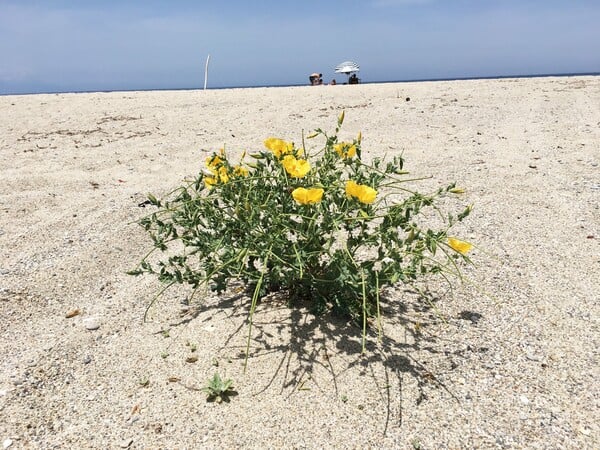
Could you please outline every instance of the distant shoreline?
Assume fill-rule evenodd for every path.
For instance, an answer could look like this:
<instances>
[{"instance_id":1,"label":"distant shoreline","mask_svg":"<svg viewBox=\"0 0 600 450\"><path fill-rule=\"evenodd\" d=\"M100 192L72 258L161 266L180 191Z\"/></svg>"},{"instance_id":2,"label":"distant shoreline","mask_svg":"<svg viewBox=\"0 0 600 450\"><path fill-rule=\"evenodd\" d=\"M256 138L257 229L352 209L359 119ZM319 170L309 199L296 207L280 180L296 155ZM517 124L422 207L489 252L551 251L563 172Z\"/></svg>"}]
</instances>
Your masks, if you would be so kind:
<instances>
[{"instance_id":1,"label":"distant shoreline","mask_svg":"<svg viewBox=\"0 0 600 450\"><path fill-rule=\"evenodd\" d=\"M483 80L536 78L559 77L594 76L600 76L600 72L585 72L583 73L551 73L545 74L517 75L474 76L459 77L451 78L426 78L395 80L378 80L362 82L361 84L382 84L407 83L450 81ZM8 93L0 92L0 96L21 95L65 94L78 93L97 93L120 92L141 92L202 90L201 86L195 87L170 88L166 87L147 88L135 89L110 89L88 90L43 90L32 92L25 91L7 92ZM208 90L241 89L263 88L296 87L309 86L308 82L301 84L283 84L261 85L233 86L208 87ZM347 83L337 83L340 85Z\"/></svg>"}]
</instances>

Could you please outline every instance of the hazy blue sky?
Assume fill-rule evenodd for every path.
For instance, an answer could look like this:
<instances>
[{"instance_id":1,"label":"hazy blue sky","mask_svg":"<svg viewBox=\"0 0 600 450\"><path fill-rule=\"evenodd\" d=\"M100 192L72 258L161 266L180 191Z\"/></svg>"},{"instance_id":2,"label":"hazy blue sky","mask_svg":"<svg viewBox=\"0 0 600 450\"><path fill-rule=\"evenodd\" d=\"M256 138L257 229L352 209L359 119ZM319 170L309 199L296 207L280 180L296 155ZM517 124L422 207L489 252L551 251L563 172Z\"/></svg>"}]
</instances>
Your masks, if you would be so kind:
<instances>
[{"instance_id":1,"label":"hazy blue sky","mask_svg":"<svg viewBox=\"0 0 600 450\"><path fill-rule=\"evenodd\" d=\"M347 0L343 1L225 0L147 0L141 1L97 0L0 0L0 93L128 89L195 88L203 86L205 58L211 53L208 87L307 83L310 72L322 72L325 80L346 78L333 72L335 65L345 60L353 60L361 65L361 78L365 81L374 81L578 72L600 72L600 0Z\"/></svg>"}]
</instances>

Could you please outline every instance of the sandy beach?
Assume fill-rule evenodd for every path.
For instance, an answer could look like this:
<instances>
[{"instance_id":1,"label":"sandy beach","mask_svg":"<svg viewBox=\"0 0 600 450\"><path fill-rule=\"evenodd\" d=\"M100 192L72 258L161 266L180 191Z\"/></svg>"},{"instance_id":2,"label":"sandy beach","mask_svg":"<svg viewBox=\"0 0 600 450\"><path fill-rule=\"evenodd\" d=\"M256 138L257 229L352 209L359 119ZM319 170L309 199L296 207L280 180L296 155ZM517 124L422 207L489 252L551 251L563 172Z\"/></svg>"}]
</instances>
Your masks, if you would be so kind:
<instances>
[{"instance_id":1,"label":"sandy beach","mask_svg":"<svg viewBox=\"0 0 600 450\"><path fill-rule=\"evenodd\" d=\"M600 76L271 88L0 96L0 439L6 448L167 448L398 448L403 449L466 448L591 449L600 447L600 329ZM332 130L341 111L347 116L340 136L352 138L361 130L365 157L404 155L410 174L433 177L413 187L426 191L456 180L475 209L455 233L478 246L471 255L476 266L464 268L469 282L450 291L444 283L432 283L436 310L421 302L415 293L398 285L386 305L383 342L370 335L367 356L360 356L360 330L348 323L287 308L284 299L274 298L258 307L247 372L243 371L249 298L235 291L219 298L209 291L199 295L190 307L184 306L189 290L183 287L169 290L150 311L148 322L142 323L144 311L160 287L155 278L127 276L152 244L136 220L152 211L142 204L148 193L161 197L202 169L206 156L224 146L231 155L258 149L269 135L295 141L316 128ZM209 403L199 389L215 371L233 380L237 394L226 404ZM81 314L66 318L76 308Z\"/></svg>"}]
</instances>

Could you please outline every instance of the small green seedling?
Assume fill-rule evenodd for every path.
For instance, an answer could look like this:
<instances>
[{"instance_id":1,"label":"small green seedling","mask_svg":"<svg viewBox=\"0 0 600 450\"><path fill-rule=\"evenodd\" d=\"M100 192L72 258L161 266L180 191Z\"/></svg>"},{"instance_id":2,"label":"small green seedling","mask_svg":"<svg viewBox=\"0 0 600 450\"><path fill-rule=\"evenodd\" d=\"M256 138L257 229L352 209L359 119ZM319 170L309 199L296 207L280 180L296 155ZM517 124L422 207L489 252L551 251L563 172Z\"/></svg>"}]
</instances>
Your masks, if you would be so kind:
<instances>
[{"instance_id":1,"label":"small green seedling","mask_svg":"<svg viewBox=\"0 0 600 450\"><path fill-rule=\"evenodd\" d=\"M412 445L414 450L421 450L422 448L420 440L418 438L414 438L411 442Z\"/></svg>"},{"instance_id":2,"label":"small green seedling","mask_svg":"<svg viewBox=\"0 0 600 450\"><path fill-rule=\"evenodd\" d=\"M230 379L222 380L219 374L216 372L212 378L208 380L207 384L204 388L200 389L207 394L207 401L214 401L220 403L223 401L228 402L231 395L235 395L235 391L233 389L233 381Z\"/></svg>"},{"instance_id":3,"label":"small green seedling","mask_svg":"<svg viewBox=\"0 0 600 450\"><path fill-rule=\"evenodd\" d=\"M198 347L197 344L189 341L187 341L185 345L190 348L191 353L192 352L196 352Z\"/></svg>"}]
</instances>

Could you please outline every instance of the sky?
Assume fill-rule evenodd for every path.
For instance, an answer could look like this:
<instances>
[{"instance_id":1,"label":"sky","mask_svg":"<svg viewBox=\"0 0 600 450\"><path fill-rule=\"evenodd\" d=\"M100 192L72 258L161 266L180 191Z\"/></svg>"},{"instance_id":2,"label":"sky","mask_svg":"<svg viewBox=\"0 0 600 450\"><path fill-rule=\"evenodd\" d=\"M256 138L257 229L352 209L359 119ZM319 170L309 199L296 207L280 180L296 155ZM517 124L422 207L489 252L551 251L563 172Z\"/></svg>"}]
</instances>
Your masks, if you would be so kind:
<instances>
[{"instance_id":1,"label":"sky","mask_svg":"<svg viewBox=\"0 0 600 450\"><path fill-rule=\"evenodd\" d=\"M327 0L315 1L253 0L101 0L0 0L0 94L47 92L203 88L206 57L210 57L207 88L225 87L308 84L308 74L321 72L325 82L346 80L344 75L334 73L335 65L350 59L361 66L359 75L363 82L399 81L404 80L600 72L600 0Z\"/></svg>"}]
</instances>

